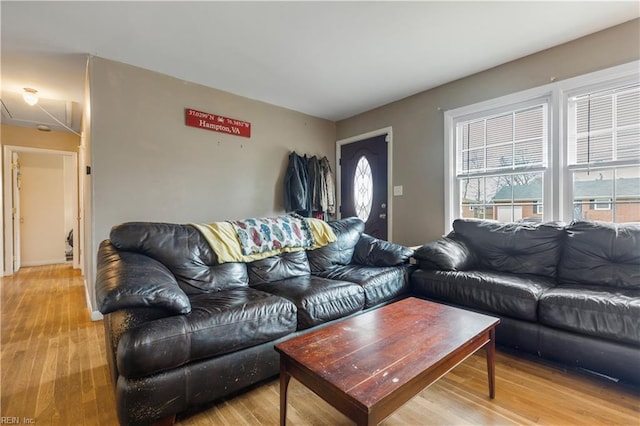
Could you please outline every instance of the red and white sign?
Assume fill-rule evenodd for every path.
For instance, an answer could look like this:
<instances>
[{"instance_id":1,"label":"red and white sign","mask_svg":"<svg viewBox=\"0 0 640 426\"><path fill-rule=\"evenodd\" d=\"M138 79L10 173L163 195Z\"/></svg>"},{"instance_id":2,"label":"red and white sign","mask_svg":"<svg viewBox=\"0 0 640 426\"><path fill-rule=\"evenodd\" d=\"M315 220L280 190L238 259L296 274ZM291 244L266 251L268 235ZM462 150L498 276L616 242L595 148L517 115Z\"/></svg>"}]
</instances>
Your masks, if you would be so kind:
<instances>
[{"instance_id":1,"label":"red and white sign","mask_svg":"<svg viewBox=\"0 0 640 426\"><path fill-rule=\"evenodd\" d=\"M185 111L185 124L188 126L239 136L250 138L251 132L251 123L231 118L221 116L209 113L186 108Z\"/></svg>"}]
</instances>

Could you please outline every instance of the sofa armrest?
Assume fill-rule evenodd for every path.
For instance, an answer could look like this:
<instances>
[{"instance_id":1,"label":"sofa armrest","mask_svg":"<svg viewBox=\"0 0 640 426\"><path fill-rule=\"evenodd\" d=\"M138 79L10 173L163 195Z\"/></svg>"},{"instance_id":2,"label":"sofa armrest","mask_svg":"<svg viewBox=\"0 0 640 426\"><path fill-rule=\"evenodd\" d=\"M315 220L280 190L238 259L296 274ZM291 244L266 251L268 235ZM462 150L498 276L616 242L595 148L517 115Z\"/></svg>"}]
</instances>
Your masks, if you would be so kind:
<instances>
[{"instance_id":1,"label":"sofa armrest","mask_svg":"<svg viewBox=\"0 0 640 426\"><path fill-rule=\"evenodd\" d=\"M409 259L413 254L413 250L407 247L378 239L367 234L362 234L355 247L353 259L353 263L369 266L394 266L408 263Z\"/></svg>"},{"instance_id":2,"label":"sofa armrest","mask_svg":"<svg viewBox=\"0 0 640 426\"><path fill-rule=\"evenodd\" d=\"M172 314L183 314L191 312L191 305L188 297L178 284L173 274L161 263L145 255L133 252L119 251L108 239L101 243L98 253L98 259L96 281L96 298L100 312L106 314L120 309L143 308L148 307L162 309Z\"/></svg>"},{"instance_id":3,"label":"sofa armrest","mask_svg":"<svg viewBox=\"0 0 640 426\"><path fill-rule=\"evenodd\" d=\"M422 269L430 269L452 271L458 271L470 269L475 265L475 257L472 251L463 241L447 236L438 240L427 243L416 250L413 257L418 260L419 267Z\"/></svg>"}]
</instances>

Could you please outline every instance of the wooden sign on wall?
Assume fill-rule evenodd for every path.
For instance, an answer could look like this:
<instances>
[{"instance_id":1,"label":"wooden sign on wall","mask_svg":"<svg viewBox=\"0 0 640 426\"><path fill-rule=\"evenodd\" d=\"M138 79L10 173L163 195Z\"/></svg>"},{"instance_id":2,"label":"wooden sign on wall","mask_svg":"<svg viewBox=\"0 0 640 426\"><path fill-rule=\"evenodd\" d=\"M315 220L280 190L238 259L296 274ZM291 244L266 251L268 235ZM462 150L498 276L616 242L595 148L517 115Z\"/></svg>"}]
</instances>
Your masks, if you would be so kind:
<instances>
[{"instance_id":1,"label":"wooden sign on wall","mask_svg":"<svg viewBox=\"0 0 640 426\"><path fill-rule=\"evenodd\" d=\"M188 126L239 136L250 138L251 134L251 123L235 119L217 115L188 108L185 108L185 124Z\"/></svg>"}]
</instances>

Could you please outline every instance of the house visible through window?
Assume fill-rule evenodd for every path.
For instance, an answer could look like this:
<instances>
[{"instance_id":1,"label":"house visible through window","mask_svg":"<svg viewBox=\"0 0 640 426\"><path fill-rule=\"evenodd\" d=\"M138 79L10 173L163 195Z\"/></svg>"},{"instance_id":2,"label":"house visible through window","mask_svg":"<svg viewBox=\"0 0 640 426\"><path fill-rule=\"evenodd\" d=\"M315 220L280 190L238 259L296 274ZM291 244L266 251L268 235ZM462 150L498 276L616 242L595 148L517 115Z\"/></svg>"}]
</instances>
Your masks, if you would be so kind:
<instances>
[{"instance_id":1,"label":"house visible through window","mask_svg":"<svg viewBox=\"0 0 640 426\"><path fill-rule=\"evenodd\" d=\"M457 217L469 217L498 220L502 222L556 220L567 222L575 219L617 222L640 221L640 76L638 62L566 80L512 95L445 112L445 160L446 176L445 207L448 226Z\"/></svg>"},{"instance_id":2,"label":"house visible through window","mask_svg":"<svg viewBox=\"0 0 640 426\"><path fill-rule=\"evenodd\" d=\"M534 203L533 213L536 215L542 215L543 213L543 206L541 201Z\"/></svg>"}]
</instances>

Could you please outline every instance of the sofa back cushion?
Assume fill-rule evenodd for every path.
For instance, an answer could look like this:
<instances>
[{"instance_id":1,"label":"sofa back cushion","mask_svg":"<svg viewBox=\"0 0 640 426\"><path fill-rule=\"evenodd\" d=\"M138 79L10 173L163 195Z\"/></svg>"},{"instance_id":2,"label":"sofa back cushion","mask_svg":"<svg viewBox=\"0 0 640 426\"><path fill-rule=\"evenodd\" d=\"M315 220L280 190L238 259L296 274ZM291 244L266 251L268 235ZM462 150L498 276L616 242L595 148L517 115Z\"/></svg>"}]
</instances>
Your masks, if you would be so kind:
<instances>
[{"instance_id":1,"label":"sofa back cushion","mask_svg":"<svg viewBox=\"0 0 640 426\"><path fill-rule=\"evenodd\" d=\"M379 239L363 233L357 243L354 252L352 262L358 264L368 266L379 266L383 267L400 265L408 262L409 258L413 255L414 251L407 247Z\"/></svg>"},{"instance_id":2,"label":"sofa back cushion","mask_svg":"<svg viewBox=\"0 0 640 426\"><path fill-rule=\"evenodd\" d=\"M196 294L204 292L219 291L230 288L248 286L248 275L245 263L230 263L218 264L215 253L199 231L192 226L176 224L148 222L127 222L113 227L110 234L111 243L119 250L129 251L144 254L164 264L175 276L181 288L188 294Z\"/></svg>"},{"instance_id":3,"label":"sofa back cushion","mask_svg":"<svg viewBox=\"0 0 640 426\"><path fill-rule=\"evenodd\" d=\"M350 217L328 223L335 233L337 240L323 247L313 250L308 251L307 254L312 273L315 273L329 269L337 265L346 265L351 263L355 248L364 230L364 222L356 217Z\"/></svg>"},{"instance_id":4,"label":"sofa back cushion","mask_svg":"<svg viewBox=\"0 0 640 426\"><path fill-rule=\"evenodd\" d=\"M636 223L620 224L615 224L600 222L576 221L567 226L567 236L565 246L558 269L559 279L562 283L575 284L591 284L622 288L633 288L640 289L640 224Z\"/></svg>"},{"instance_id":5,"label":"sofa back cushion","mask_svg":"<svg viewBox=\"0 0 640 426\"><path fill-rule=\"evenodd\" d=\"M267 283L305 275L310 275L310 269L306 251L301 251L287 252L264 259L252 262L247 265L249 276L249 285L254 285Z\"/></svg>"},{"instance_id":6,"label":"sofa back cushion","mask_svg":"<svg viewBox=\"0 0 640 426\"><path fill-rule=\"evenodd\" d=\"M476 260L479 266L490 270L520 274L532 274L550 277L556 277L558 260L559 260L565 233L563 224L554 222L540 223L501 223L496 221L472 219L456 219L453 224L453 229L456 237L462 239L472 248Z\"/></svg>"}]
</instances>

